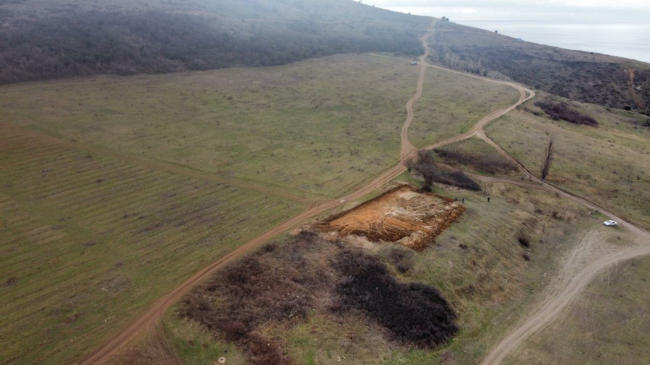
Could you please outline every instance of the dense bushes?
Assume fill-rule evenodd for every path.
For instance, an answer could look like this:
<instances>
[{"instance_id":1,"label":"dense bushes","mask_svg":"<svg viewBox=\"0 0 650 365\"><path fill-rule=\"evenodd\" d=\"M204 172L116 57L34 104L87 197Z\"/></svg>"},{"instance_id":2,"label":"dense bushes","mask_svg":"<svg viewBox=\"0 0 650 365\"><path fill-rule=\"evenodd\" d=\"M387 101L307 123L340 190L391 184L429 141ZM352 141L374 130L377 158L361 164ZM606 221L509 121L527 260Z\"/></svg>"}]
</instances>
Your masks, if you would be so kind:
<instances>
[{"instance_id":1,"label":"dense bushes","mask_svg":"<svg viewBox=\"0 0 650 365\"><path fill-rule=\"evenodd\" d=\"M269 0L262 2L255 0L221 0L217 2L192 1L176 3L152 0L143 5L136 2L118 2L113 6L101 5L101 2L71 2L67 0L54 0L45 7L29 4L0 3L0 22L3 26L0 36L0 83L102 73L130 74L212 69L236 65L275 65L312 57L347 52L383 51L414 55L422 52L419 37L429 21L424 18L394 13L344 0L336 0L336 6L323 6L322 0ZM22 16L23 12L30 13L29 17Z\"/></svg>"},{"instance_id":2,"label":"dense bushes","mask_svg":"<svg viewBox=\"0 0 650 365\"><path fill-rule=\"evenodd\" d=\"M593 118L587 115L582 114L578 111L570 107L567 103L561 102L557 103L549 100L535 102L537 103L534 104L544 111L551 119L558 120L564 120L574 124L582 124L592 126L597 126L598 122Z\"/></svg>"},{"instance_id":3,"label":"dense bushes","mask_svg":"<svg viewBox=\"0 0 650 365\"><path fill-rule=\"evenodd\" d=\"M450 185L469 190L477 191L481 190L480 185L460 171L446 171L436 164L432 151L422 150L418 152L418 156L416 159L409 161L408 166L409 170L414 170L425 179L421 190L429 192L432 191L432 186L434 182Z\"/></svg>"},{"instance_id":4,"label":"dense bushes","mask_svg":"<svg viewBox=\"0 0 650 365\"><path fill-rule=\"evenodd\" d=\"M635 62L615 57L585 52L568 50L536 44L478 29L447 22L437 22L437 30L431 40L431 60L452 68L497 78L508 78L535 88L567 98L623 109L632 109L650 115L650 103L639 103L638 100L650 100L650 65ZM635 70L634 84L630 88L628 70Z\"/></svg>"},{"instance_id":5,"label":"dense bushes","mask_svg":"<svg viewBox=\"0 0 650 365\"><path fill-rule=\"evenodd\" d=\"M432 347L445 342L458 331L455 321L456 315L438 291L430 287L418 283L403 284L396 281L388 272L383 264L374 257L352 251L344 251L337 256L334 261L335 267L344 275L342 280L337 284L336 291L339 298L336 309L343 312L354 311L361 311L388 329L395 339L406 344L412 344L419 347Z\"/></svg>"}]
</instances>

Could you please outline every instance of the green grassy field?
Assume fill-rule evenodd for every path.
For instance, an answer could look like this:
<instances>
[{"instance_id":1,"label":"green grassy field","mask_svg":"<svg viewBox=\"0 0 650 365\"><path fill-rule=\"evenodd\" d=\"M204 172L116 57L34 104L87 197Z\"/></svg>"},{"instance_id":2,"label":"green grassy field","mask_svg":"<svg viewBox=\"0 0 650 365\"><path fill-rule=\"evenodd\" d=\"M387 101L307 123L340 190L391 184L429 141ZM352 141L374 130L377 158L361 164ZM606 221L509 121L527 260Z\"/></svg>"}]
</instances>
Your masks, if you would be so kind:
<instances>
[{"instance_id":1,"label":"green grassy field","mask_svg":"<svg viewBox=\"0 0 650 365\"><path fill-rule=\"evenodd\" d=\"M519 97L519 93L509 86L497 85L470 77L464 76L433 68L428 68L425 80L422 98L415 104L414 109L415 116L409 132L409 138L415 146L422 147L465 132L479 120L490 112L514 104Z\"/></svg>"},{"instance_id":2,"label":"green grassy field","mask_svg":"<svg viewBox=\"0 0 650 365\"><path fill-rule=\"evenodd\" d=\"M399 131L405 117L404 105L415 89L417 70L404 58L367 55L343 55L316 59L285 66L250 69L235 69L154 76L104 77L0 87L0 119L91 144L105 146L130 155L171 162L207 172L285 188L308 197L335 197L370 179L399 160Z\"/></svg>"},{"instance_id":3,"label":"green grassy field","mask_svg":"<svg viewBox=\"0 0 650 365\"><path fill-rule=\"evenodd\" d=\"M509 364L614 364L650 364L650 318L647 314L650 310L650 294L647 289L650 278L650 258L632 259L603 273L590 284L580 298L550 326L528 340L521 349L505 360Z\"/></svg>"},{"instance_id":4,"label":"green grassy field","mask_svg":"<svg viewBox=\"0 0 650 365\"><path fill-rule=\"evenodd\" d=\"M200 268L277 223L305 209L311 202L352 190L399 161L399 131L405 117L404 105L415 90L417 71L405 58L370 54L333 56L279 67L125 77L108 76L0 86L0 229L3 281L0 337L4 345L0 353L9 362L66 363L88 352L131 320L138 312Z\"/></svg>"},{"instance_id":5,"label":"green grassy field","mask_svg":"<svg viewBox=\"0 0 650 365\"><path fill-rule=\"evenodd\" d=\"M549 140L553 140L553 154L547 181L581 195L625 217L646 227L650 227L650 177L648 169L650 165L650 129L640 124L648 118L632 112L610 110L592 104L573 103L579 111L592 116L600 123L597 128L581 125L576 125L563 121L554 121L542 115L537 116L527 110L541 113L530 101L525 108L520 108L490 125L487 129L488 135L527 167L530 171L539 176L543 165L546 150Z\"/></svg>"},{"instance_id":6,"label":"green grassy field","mask_svg":"<svg viewBox=\"0 0 650 365\"><path fill-rule=\"evenodd\" d=\"M77 147L72 143L6 125L0 125L0 246L2 254L0 273L2 279L0 319L1 357L9 363L68 363L97 346L102 339L124 326L131 317L192 273L273 225L305 208L301 203L238 187L157 169L109 154Z\"/></svg>"}]
</instances>

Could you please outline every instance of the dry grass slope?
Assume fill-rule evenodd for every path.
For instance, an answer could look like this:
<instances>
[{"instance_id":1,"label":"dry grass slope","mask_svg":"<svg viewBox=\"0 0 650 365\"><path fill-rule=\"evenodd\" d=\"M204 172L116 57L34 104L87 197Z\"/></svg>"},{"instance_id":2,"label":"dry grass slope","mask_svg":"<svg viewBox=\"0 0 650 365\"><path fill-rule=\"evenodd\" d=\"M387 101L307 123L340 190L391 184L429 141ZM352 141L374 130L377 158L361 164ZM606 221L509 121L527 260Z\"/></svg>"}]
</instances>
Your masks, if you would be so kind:
<instances>
[{"instance_id":1,"label":"dry grass slope","mask_svg":"<svg viewBox=\"0 0 650 365\"><path fill-rule=\"evenodd\" d=\"M0 123L0 249L2 260L0 275L8 283L0 293L0 336L3 340L0 356L10 363L68 363L94 348L103 339L123 326L129 318L176 285L183 278L235 248L239 244L302 209L303 205L257 192L156 169L108 154L99 153L59 139Z\"/></svg>"},{"instance_id":2,"label":"dry grass slope","mask_svg":"<svg viewBox=\"0 0 650 365\"><path fill-rule=\"evenodd\" d=\"M506 359L505 364L587 363L592 364L650 364L650 319L647 314L650 310L650 298L647 288L650 277L650 258L632 259L603 273L584 291L576 302L572 304L556 322L526 342L521 349Z\"/></svg>"},{"instance_id":3,"label":"dry grass slope","mask_svg":"<svg viewBox=\"0 0 650 365\"><path fill-rule=\"evenodd\" d=\"M213 174L289 189L295 194L310 198L337 197L379 174L399 160L399 130L405 114L403 107L415 84L417 71L406 58L366 55L331 56L279 67L248 69L235 69L153 76L107 77L5 86L0 88L0 120L30 127L147 159L163 160Z\"/></svg>"},{"instance_id":4,"label":"dry grass slope","mask_svg":"<svg viewBox=\"0 0 650 365\"><path fill-rule=\"evenodd\" d=\"M517 99L519 95L513 88L503 85L497 85L483 81L433 68L429 68L426 75L422 97L415 105L415 118L409 130L409 138L416 147L423 147L437 141L452 137L465 132L479 120L490 112L513 104Z\"/></svg>"},{"instance_id":5,"label":"dry grass slope","mask_svg":"<svg viewBox=\"0 0 650 365\"><path fill-rule=\"evenodd\" d=\"M561 98L559 101L568 103L580 113L594 117L600 123L597 128L548 119L532 102L497 121L487 128L488 135L539 177L542 171L549 142L553 141L553 156L546 180L563 188L588 198L626 218L650 228L650 207L647 203L650 199L650 176L647 168L650 164L650 129L642 125L647 118L637 113L606 109L597 105L572 102Z\"/></svg>"}]
</instances>

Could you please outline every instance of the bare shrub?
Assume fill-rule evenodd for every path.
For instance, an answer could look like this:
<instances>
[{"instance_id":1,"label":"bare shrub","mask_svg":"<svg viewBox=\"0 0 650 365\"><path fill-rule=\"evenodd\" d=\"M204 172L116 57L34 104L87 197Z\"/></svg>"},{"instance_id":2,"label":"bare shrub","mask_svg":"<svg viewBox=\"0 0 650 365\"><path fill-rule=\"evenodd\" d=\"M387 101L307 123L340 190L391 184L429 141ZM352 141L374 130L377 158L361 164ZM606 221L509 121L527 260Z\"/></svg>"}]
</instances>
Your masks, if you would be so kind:
<instances>
[{"instance_id":1,"label":"bare shrub","mask_svg":"<svg viewBox=\"0 0 650 365\"><path fill-rule=\"evenodd\" d=\"M650 114L650 103L634 102L650 100L650 67L641 67L636 62L599 54L590 54L536 44L498 35L492 32L448 22L437 22L435 26L437 30L430 39L430 58L432 62L439 63L455 69L466 71L501 79L509 78L515 81L553 94L580 101L599 104L610 107L634 109L645 114ZM630 92L628 70L635 69L634 85L642 87L638 91Z\"/></svg>"},{"instance_id":2,"label":"bare shrub","mask_svg":"<svg viewBox=\"0 0 650 365\"><path fill-rule=\"evenodd\" d=\"M551 160L552 162L553 148L553 139L551 139L548 145L546 150L544 164L541 172L541 176L542 180L546 179L550 170Z\"/></svg>"},{"instance_id":3,"label":"bare shrub","mask_svg":"<svg viewBox=\"0 0 650 365\"><path fill-rule=\"evenodd\" d=\"M530 247L530 242L529 238L528 238L524 236L520 236L518 239L519 244L523 247L528 248Z\"/></svg>"}]
</instances>

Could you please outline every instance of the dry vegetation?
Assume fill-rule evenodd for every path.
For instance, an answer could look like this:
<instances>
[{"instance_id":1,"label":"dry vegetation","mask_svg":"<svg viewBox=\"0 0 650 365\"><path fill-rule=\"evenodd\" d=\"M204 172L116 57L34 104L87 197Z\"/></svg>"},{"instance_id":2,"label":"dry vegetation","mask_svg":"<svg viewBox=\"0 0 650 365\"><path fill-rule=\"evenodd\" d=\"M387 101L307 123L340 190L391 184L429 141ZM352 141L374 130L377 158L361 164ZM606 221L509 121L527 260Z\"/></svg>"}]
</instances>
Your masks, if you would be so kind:
<instances>
[{"instance_id":1,"label":"dry vegetation","mask_svg":"<svg viewBox=\"0 0 650 365\"><path fill-rule=\"evenodd\" d=\"M455 24L448 21L438 21L436 25L436 30L430 41L432 61L456 69L497 78L507 78L566 98L650 114L650 105L641 101L650 100L650 65L642 62L586 52L568 50L531 43L479 29ZM635 77L630 77L631 72Z\"/></svg>"},{"instance_id":2,"label":"dry vegetation","mask_svg":"<svg viewBox=\"0 0 650 365\"><path fill-rule=\"evenodd\" d=\"M548 100L542 100L535 103L535 105L542 109L552 120L564 120L571 123L578 124L582 124L594 127L598 126L598 122L593 118L587 115L582 114L576 110L572 108L566 103L562 102L558 103Z\"/></svg>"},{"instance_id":3,"label":"dry vegetation","mask_svg":"<svg viewBox=\"0 0 650 365\"><path fill-rule=\"evenodd\" d=\"M575 302L571 304L555 322L525 342L518 351L506 358L504 364L603 364L650 364L650 318L647 314L650 310L650 293L647 288L650 277L650 259L646 257L632 260L611 268L597 277L585 290Z\"/></svg>"},{"instance_id":4,"label":"dry vegetation","mask_svg":"<svg viewBox=\"0 0 650 365\"><path fill-rule=\"evenodd\" d=\"M250 182L283 189L308 198L336 197L373 178L397 162L399 154L399 129L405 114L403 107L412 91L417 77L417 69L405 58L364 54L360 55L339 55L270 68L244 68L163 75L123 77L102 77L0 86L0 120L25 126L150 160L162 160L219 176L238 184Z\"/></svg>"},{"instance_id":5,"label":"dry vegetation","mask_svg":"<svg viewBox=\"0 0 650 365\"><path fill-rule=\"evenodd\" d=\"M3 280L7 285L0 295L3 304L0 334L5 339L0 355L12 361L39 362L46 358L56 362L71 362L89 352L123 325L133 315L195 271L316 200L341 195L397 162L399 151L399 129L405 115L403 107L416 81L417 71L405 58L364 54L332 56L274 68L236 69L166 75L122 77L109 76L11 85L0 87L0 187L0 233ZM191 351L199 350L186 344L179 347Z\"/></svg>"},{"instance_id":6,"label":"dry vegetation","mask_svg":"<svg viewBox=\"0 0 650 365\"><path fill-rule=\"evenodd\" d=\"M176 311L182 314L192 307L191 315L208 324L216 346L223 347L233 328L238 331L235 342L250 358L261 362L267 359L299 363L334 363L340 360L355 363L390 363L428 364L446 361L474 364L496 335L507 328L535 297L535 293L547 283L542 274L554 268L559 257L570 248L582 227L599 223L602 218L571 203L547 196L542 192L497 184L487 184L486 189L493 199L488 203L484 196L470 191L442 188L443 194L465 199L467 209L462 218L438 237L436 242L417 252L389 242L358 246L355 240L329 241L307 233L263 249L220 273L190 296ZM169 341L184 349L195 346L181 355L184 362L194 363L206 353L192 344L196 340L189 336L180 340L173 334ZM451 307L456 319L452 322L430 316L431 310L448 314ZM427 347L456 332L453 342L444 346ZM227 353L213 351L211 361ZM413 283L418 283L437 288L437 292ZM271 347L257 346L261 339ZM231 319L244 324L232 326ZM272 320L259 320L258 315ZM444 297L448 307L439 300ZM431 308L424 313L419 310L423 308Z\"/></svg>"},{"instance_id":7,"label":"dry vegetation","mask_svg":"<svg viewBox=\"0 0 650 365\"><path fill-rule=\"evenodd\" d=\"M332 54L377 51L414 55L422 52L419 37L431 22L429 18L396 13L345 0L330 0L327 6L317 0L222 0L218 1L198 0L173 1L151 0L144 3L119 0L104 1L100 0L77 1L71 0L13 0L0 2L0 83L109 73L116 74L153 73L212 69L242 65L257 66L285 64L293 61Z\"/></svg>"},{"instance_id":8,"label":"dry vegetation","mask_svg":"<svg viewBox=\"0 0 650 365\"><path fill-rule=\"evenodd\" d=\"M384 327L391 338L403 344L429 348L445 342L457 331L454 312L435 289L421 284L403 284L391 276L385 265L375 257L354 249L346 248L341 242L324 240L313 233L303 232L286 242L269 244L256 253L232 265L192 292L179 307L179 315L197 322L204 326L218 339L236 343L245 350L252 364L277 364L292 363L283 344L283 339L265 337L265 328L283 322L292 326L317 312L334 317L353 311Z\"/></svg>"},{"instance_id":9,"label":"dry vegetation","mask_svg":"<svg viewBox=\"0 0 650 365\"><path fill-rule=\"evenodd\" d=\"M599 121L599 128L591 128L576 124L553 120L532 103L495 122L487 128L488 135L527 167L531 171L541 177L547 160L549 143L552 139L552 162L548 169L546 180L563 188L588 198L626 218L650 228L650 207L647 203L650 199L649 195L650 183L647 166L650 166L650 130L642 126L647 117L637 113L617 110L610 110L596 105L580 103L554 97L554 103L566 103L581 114L590 115ZM547 99L549 95L541 94L539 99Z\"/></svg>"},{"instance_id":10,"label":"dry vegetation","mask_svg":"<svg viewBox=\"0 0 650 365\"><path fill-rule=\"evenodd\" d=\"M409 129L409 139L417 147L422 148L434 142L449 138L465 132L484 116L493 111L511 105L516 102L519 96L517 91L507 85L499 85L469 77L433 68L429 68L426 73L424 81L422 98L414 106L415 117Z\"/></svg>"}]
</instances>

